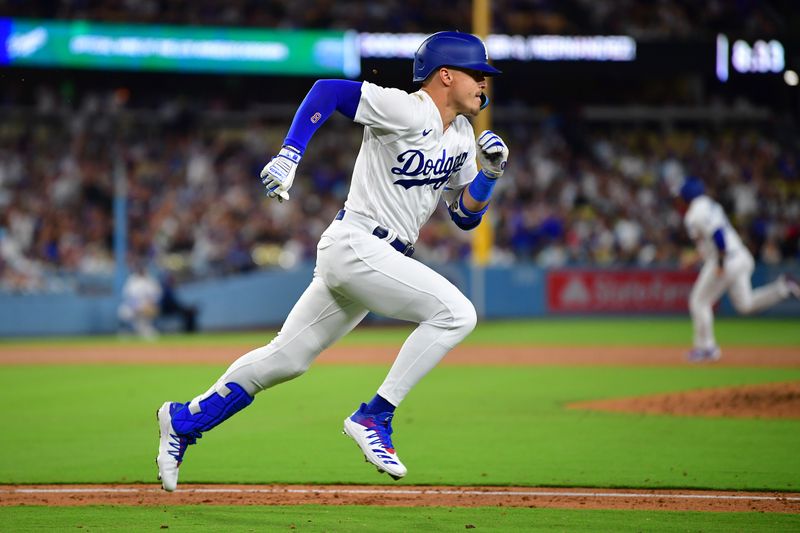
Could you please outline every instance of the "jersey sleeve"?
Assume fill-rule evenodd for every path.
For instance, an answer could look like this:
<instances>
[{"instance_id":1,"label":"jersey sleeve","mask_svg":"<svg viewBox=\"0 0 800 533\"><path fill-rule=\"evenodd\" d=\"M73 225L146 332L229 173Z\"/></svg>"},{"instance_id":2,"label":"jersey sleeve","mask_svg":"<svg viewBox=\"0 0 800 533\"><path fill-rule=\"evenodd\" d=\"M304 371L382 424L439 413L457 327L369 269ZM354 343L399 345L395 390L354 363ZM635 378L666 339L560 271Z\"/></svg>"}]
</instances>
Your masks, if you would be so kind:
<instances>
[{"instance_id":1,"label":"jersey sleeve","mask_svg":"<svg viewBox=\"0 0 800 533\"><path fill-rule=\"evenodd\" d=\"M694 201L687 212L684 219L684 224L689 237L695 240L709 237L713 232L715 228L712 227L713 223L711 215L711 207L710 203L701 198Z\"/></svg>"},{"instance_id":2,"label":"jersey sleeve","mask_svg":"<svg viewBox=\"0 0 800 533\"><path fill-rule=\"evenodd\" d=\"M411 131L421 130L424 126L429 111L421 95L408 93L399 89L383 87L364 81L361 90L361 96L354 120L362 125L370 127L381 142L388 143L393 141Z\"/></svg>"}]
</instances>

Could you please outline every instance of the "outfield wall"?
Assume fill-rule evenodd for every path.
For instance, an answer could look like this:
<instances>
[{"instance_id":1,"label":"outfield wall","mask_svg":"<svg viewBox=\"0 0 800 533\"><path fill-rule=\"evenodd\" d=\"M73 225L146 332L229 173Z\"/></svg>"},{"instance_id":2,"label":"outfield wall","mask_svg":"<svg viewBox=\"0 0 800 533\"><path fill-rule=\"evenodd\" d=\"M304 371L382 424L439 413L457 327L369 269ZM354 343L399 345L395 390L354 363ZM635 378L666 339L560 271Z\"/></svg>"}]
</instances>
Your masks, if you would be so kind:
<instances>
[{"instance_id":1,"label":"outfield wall","mask_svg":"<svg viewBox=\"0 0 800 533\"><path fill-rule=\"evenodd\" d=\"M476 269L465 263L441 265L436 269L470 298L485 319L525 317L618 314L685 314L688 295L696 273L672 270L592 269L580 268L549 271L530 265ZM309 264L289 271L259 272L186 284L179 288L180 299L200 307L199 324L200 330L229 330L279 326L311 279L314 266ZM0 337L115 333L118 329L116 296L62 294L0 294ZM800 316L800 300L789 300L763 314L770 316ZM756 268L752 283L757 286L775 278L782 270L763 267ZM725 298L718 309L720 315L736 314ZM800 268L794 268L794 274L800 273ZM167 321L163 326L175 327Z\"/></svg>"}]
</instances>

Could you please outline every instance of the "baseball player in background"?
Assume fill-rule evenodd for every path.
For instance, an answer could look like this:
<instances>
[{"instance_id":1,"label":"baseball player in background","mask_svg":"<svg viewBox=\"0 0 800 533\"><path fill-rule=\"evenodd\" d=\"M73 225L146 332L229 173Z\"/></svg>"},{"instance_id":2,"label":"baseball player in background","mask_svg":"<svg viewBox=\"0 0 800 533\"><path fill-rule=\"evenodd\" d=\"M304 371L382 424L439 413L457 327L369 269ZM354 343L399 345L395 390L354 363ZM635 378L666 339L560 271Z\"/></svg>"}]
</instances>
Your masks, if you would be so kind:
<instances>
[{"instance_id":1,"label":"baseball player in background","mask_svg":"<svg viewBox=\"0 0 800 533\"><path fill-rule=\"evenodd\" d=\"M158 281L147 270L143 264L137 264L126 280L122 288L122 300L118 308L118 316L121 322L127 327L143 338L152 340L158 337L158 331L155 326L155 321L159 314L159 304L162 294L162 290Z\"/></svg>"},{"instance_id":2,"label":"baseball player in background","mask_svg":"<svg viewBox=\"0 0 800 533\"><path fill-rule=\"evenodd\" d=\"M751 284L751 278L754 268L754 259L730 223L721 206L707 195L702 181L695 177L688 177L680 188L680 197L688 206L684 219L685 229L695 243L703 265L691 292L689 304L694 330L693 349L687 354L690 362L717 361L721 356L721 351L716 342L713 329L713 306L727 291L735 308L739 313L746 314L758 312L776 304L792 295L800 299L800 287L796 281L783 275L773 282L754 290Z\"/></svg>"},{"instance_id":3,"label":"baseball player in background","mask_svg":"<svg viewBox=\"0 0 800 533\"><path fill-rule=\"evenodd\" d=\"M315 132L336 110L365 127L362 142L354 167L349 193L344 205L319 240L313 280L289 314L279 333L270 343L238 358L209 390L186 403L165 402L157 412L161 435L157 462L163 489L174 491L186 448L202 435L248 405L257 393L303 374L318 355L362 321L369 311L419 324L404 343L376 395L344 420L344 431L378 470L399 479L408 473L392 443L392 415L411 389L456 345L474 329L477 314L471 302L448 280L411 257L419 231L443 197L454 223L465 231L476 227L486 211L496 180L503 174L509 151L497 134L487 130L476 137L467 116L476 116L486 105L486 77L501 73L490 65L484 43L473 35L456 32L439 32L425 39L414 56L413 79L422 89L410 94L398 89L345 80L318 80L298 109L280 152L263 169L260 176L270 198L289 200L289 191L308 143ZM476 167L476 156L483 170Z\"/></svg>"}]
</instances>

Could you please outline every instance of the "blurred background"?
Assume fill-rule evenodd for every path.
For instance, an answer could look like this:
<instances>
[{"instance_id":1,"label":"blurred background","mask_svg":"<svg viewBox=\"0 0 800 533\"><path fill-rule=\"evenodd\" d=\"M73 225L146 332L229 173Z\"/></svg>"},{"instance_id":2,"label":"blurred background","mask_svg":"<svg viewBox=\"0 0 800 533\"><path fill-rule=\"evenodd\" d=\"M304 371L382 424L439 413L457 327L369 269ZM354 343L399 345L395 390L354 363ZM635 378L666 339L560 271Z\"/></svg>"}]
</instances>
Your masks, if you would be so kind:
<instances>
[{"instance_id":1,"label":"blurred background","mask_svg":"<svg viewBox=\"0 0 800 533\"><path fill-rule=\"evenodd\" d=\"M505 74L491 80L492 103L484 119L510 143L510 164L495 192L488 218L477 232L462 232L451 223L443 205L421 232L415 257L443 273L471 298L484 318L601 314L682 314L697 270L685 259L691 248L673 192L687 175L699 176L726 211L758 262L753 281L757 286L785 272L800 273L800 86L800 9L791 0L559 0L494 0L477 20L478 0L358 2L354 1L0 0L0 336L121 332L128 281L140 273L140 291L153 297L156 331L239 330L279 324L310 280L317 239L344 203L363 128L339 116L329 120L312 139L287 203L267 201L257 174L279 149L297 106L317 78L350 78L413 91L410 58L425 35L445 29L484 33L491 58ZM790 300L772 309L768 315L800 316L800 302ZM718 312L734 312L725 300Z\"/></svg>"}]
</instances>

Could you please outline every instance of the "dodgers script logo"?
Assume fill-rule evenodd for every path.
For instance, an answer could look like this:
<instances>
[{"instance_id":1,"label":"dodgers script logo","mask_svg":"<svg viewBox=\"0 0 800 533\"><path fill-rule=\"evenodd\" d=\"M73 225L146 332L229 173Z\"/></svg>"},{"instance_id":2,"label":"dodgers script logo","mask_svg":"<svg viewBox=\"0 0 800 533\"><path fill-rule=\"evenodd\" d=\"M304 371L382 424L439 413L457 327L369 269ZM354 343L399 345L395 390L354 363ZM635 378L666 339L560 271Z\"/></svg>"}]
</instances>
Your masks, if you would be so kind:
<instances>
[{"instance_id":1,"label":"dodgers script logo","mask_svg":"<svg viewBox=\"0 0 800 533\"><path fill-rule=\"evenodd\" d=\"M402 166L391 167L391 172L396 175L407 176L424 176L424 179L400 179L394 182L408 190L408 188L432 184L434 189L439 190L452 174L460 170L469 155L465 152L457 156L447 156L446 150L442 151L441 157L435 160L426 158L422 151L412 149L404 152L397 156L397 160Z\"/></svg>"}]
</instances>

